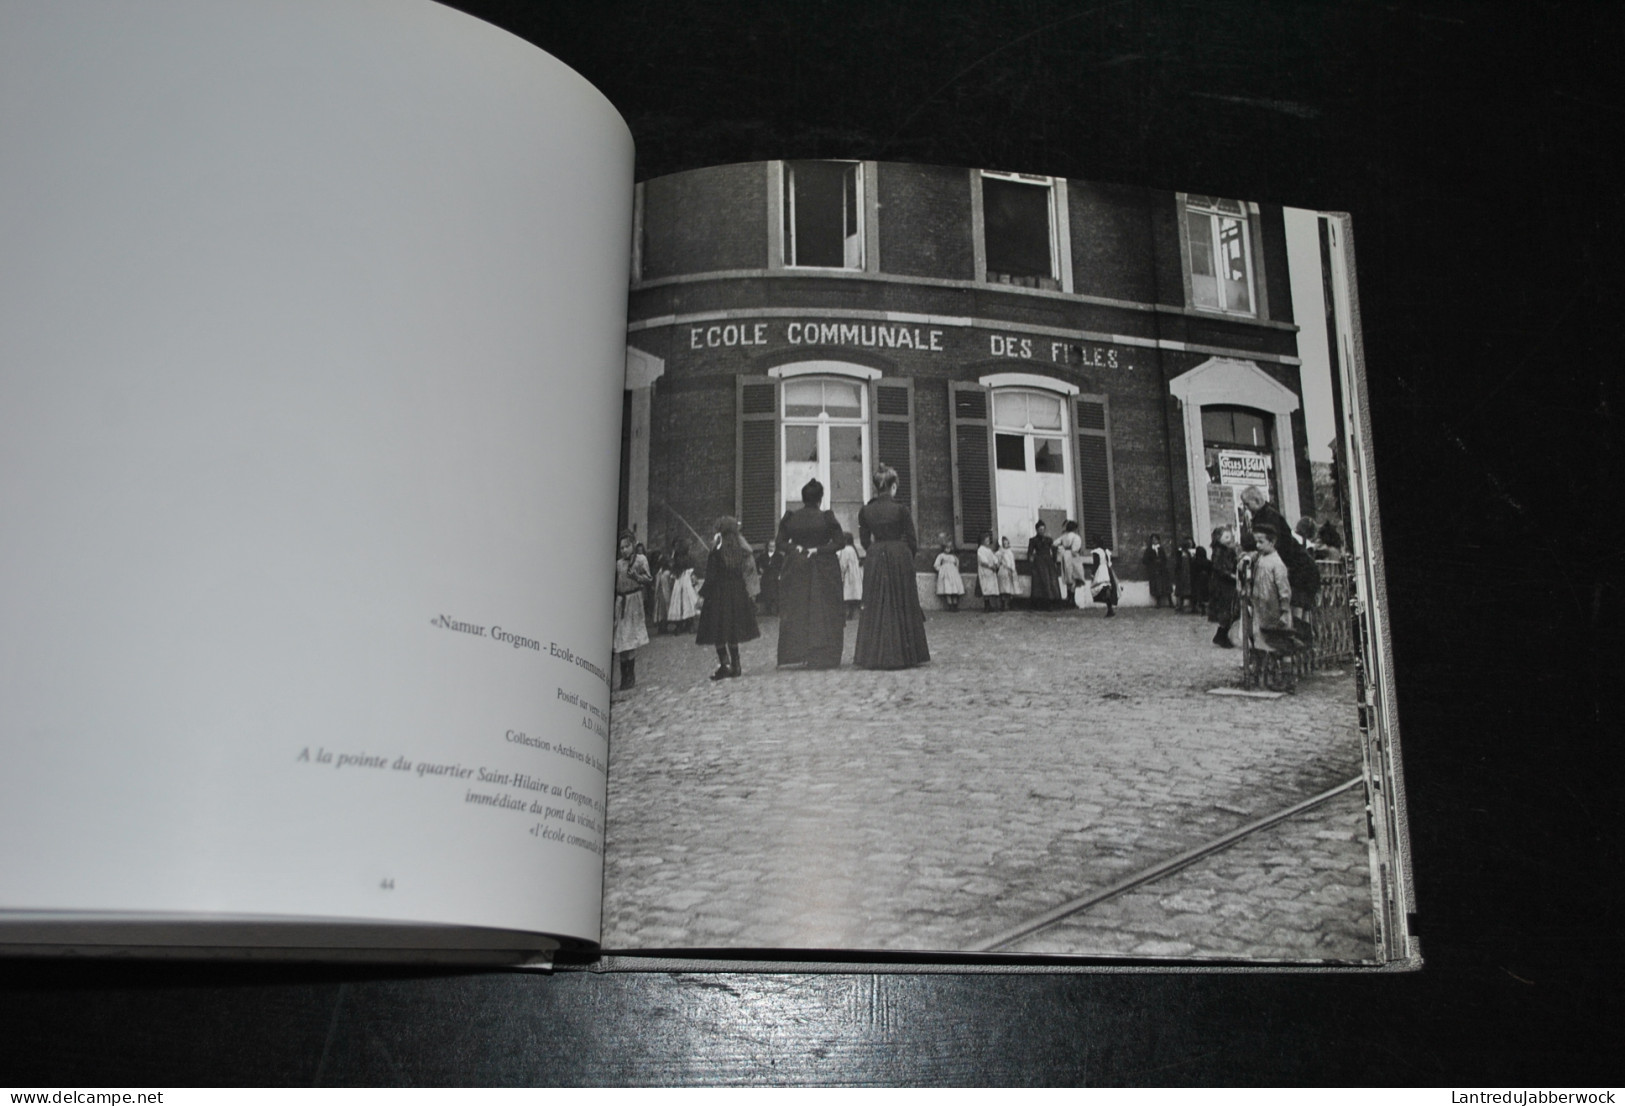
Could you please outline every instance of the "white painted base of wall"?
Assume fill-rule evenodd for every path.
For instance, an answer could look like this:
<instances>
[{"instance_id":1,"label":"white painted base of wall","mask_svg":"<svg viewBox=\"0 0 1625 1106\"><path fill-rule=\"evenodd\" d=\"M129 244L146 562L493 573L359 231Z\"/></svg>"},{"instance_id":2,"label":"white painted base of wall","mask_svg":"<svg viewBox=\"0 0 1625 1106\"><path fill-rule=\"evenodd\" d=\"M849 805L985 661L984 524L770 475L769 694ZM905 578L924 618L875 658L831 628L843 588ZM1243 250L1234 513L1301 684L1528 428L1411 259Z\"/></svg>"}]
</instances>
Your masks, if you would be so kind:
<instances>
[{"instance_id":1,"label":"white painted base of wall","mask_svg":"<svg viewBox=\"0 0 1625 1106\"><path fill-rule=\"evenodd\" d=\"M1118 606L1123 607L1151 607L1153 602L1149 589L1149 583L1145 581L1119 581L1120 598ZM920 572L916 574L918 593L922 608L928 611L946 609L943 599L936 594L936 573ZM977 578L974 574L961 573L966 591L960 602L961 610L980 609L981 605L980 599L975 593ZM1017 586L1019 595L1024 598L1030 594L1030 577L1017 576Z\"/></svg>"}]
</instances>

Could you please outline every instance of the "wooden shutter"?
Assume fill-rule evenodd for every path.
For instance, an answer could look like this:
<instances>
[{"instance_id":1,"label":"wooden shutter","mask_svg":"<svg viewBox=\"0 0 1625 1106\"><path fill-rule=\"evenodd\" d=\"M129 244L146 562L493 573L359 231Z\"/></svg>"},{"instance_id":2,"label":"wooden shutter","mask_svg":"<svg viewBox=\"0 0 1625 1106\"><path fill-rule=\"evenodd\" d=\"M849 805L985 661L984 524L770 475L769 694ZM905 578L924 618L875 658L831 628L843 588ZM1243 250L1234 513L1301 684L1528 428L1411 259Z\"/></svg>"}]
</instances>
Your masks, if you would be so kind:
<instances>
[{"instance_id":1,"label":"wooden shutter","mask_svg":"<svg viewBox=\"0 0 1625 1106\"><path fill-rule=\"evenodd\" d=\"M743 536L752 543L761 544L774 536L780 513L781 497L779 487L782 467L779 456L779 421L780 405L777 381L770 377L741 375L736 378L737 439L736 444L736 510Z\"/></svg>"},{"instance_id":2,"label":"wooden shutter","mask_svg":"<svg viewBox=\"0 0 1625 1106\"><path fill-rule=\"evenodd\" d=\"M1091 546L1098 540L1110 551L1116 552L1115 500L1110 439L1110 424L1107 397L1103 395L1078 395L1074 403L1077 431L1077 474L1080 516L1080 527Z\"/></svg>"},{"instance_id":3,"label":"wooden shutter","mask_svg":"<svg viewBox=\"0 0 1625 1106\"><path fill-rule=\"evenodd\" d=\"M872 454L878 464L890 465L900 475L896 500L914 512L915 446L913 424L914 402L914 383L911 378L890 380L876 380L871 383L871 424L873 437Z\"/></svg>"},{"instance_id":4,"label":"wooden shutter","mask_svg":"<svg viewBox=\"0 0 1625 1106\"><path fill-rule=\"evenodd\" d=\"M954 490L954 524L958 541L970 547L976 547L985 531L997 531L994 490L994 469L990 390L976 383L950 382L950 437Z\"/></svg>"}]
</instances>

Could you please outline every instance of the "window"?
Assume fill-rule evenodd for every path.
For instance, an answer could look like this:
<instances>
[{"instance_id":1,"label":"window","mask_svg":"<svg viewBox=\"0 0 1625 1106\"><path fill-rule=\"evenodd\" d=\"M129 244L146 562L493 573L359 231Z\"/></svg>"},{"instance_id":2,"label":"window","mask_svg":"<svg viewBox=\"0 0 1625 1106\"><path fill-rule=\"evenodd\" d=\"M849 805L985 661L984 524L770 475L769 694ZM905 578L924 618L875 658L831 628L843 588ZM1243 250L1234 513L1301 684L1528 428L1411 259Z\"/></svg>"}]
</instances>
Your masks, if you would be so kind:
<instances>
[{"instance_id":1,"label":"window","mask_svg":"<svg viewBox=\"0 0 1625 1106\"><path fill-rule=\"evenodd\" d=\"M1035 391L1000 389L992 392L997 536L1009 538L1013 547L1024 548L1038 521L1043 520L1053 536L1060 533L1066 520L1075 517L1073 487L1067 436L1066 400L1060 395Z\"/></svg>"},{"instance_id":2,"label":"window","mask_svg":"<svg viewBox=\"0 0 1625 1106\"><path fill-rule=\"evenodd\" d=\"M1010 539L1012 547L1024 549L1040 519L1056 537L1068 519L1077 519L1087 540L1115 549L1116 532L1109 416L1105 395L1080 395L1075 387L1060 381L1040 381L1026 373L999 373L971 382L950 382L950 445L954 493L955 531L961 541L975 544L986 530Z\"/></svg>"},{"instance_id":3,"label":"window","mask_svg":"<svg viewBox=\"0 0 1625 1106\"><path fill-rule=\"evenodd\" d=\"M979 174L983 278L989 282L1060 291L1070 281L1066 274L1066 248L1060 190L1051 178L986 172Z\"/></svg>"},{"instance_id":4,"label":"window","mask_svg":"<svg viewBox=\"0 0 1625 1106\"><path fill-rule=\"evenodd\" d=\"M824 508L834 512L844 529L857 534L857 513L868 499L869 449L867 399L869 394L864 382L855 379L797 377L783 381L781 434L782 496L781 512L801 506L801 488L814 477L825 486Z\"/></svg>"},{"instance_id":5,"label":"window","mask_svg":"<svg viewBox=\"0 0 1625 1106\"><path fill-rule=\"evenodd\" d=\"M1280 501L1274 470L1274 416L1267 412L1239 406L1209 405L1201 408L1204 464L1211 482L1235 487L1258 486L1273 503Z\"/></svg>"},{"instance_id":6,"label":"window","mask_svg":"<svg viewBox=\"0 0 1625 1106\"><path fill-rule=\"evenodd\" d=\"M865 182L861 162L793 161L784 164L784 257L786 266L861 270L864 266L864 237L862 231Z\"/></svg>"},{"instance_id":7,"label":"window","mask_svg":"<svg viewBox=\"0 0 1625 1106\"><path fill-rule=\"evenodd\" d=\"M870 494L871 472L882 462L899 472L898 501L912 508L915 463L913 427L914 383L911 379L883 380L877 369L841 362L808 361L776 366L766 375L737 377L736 509L745 537L760 544L773 536L784 510L801 506L800 489L813 477L825 486L824 508L833 511L845 529L856 534L857 513Z\"/></svg>"},{"instance_id":8,"label":"window","mask_svg":"<svg viewBox=\"0 0 1625 1106\"><path fill-rule=\"evenodd\" d=\"M1264 412L1238 407L1207 406L1201 409L1204 443L1215 446L1223 445L1266 450L1272 447L1271 432L1274 417Z\"/></svg>"},{"instance_id":9,"label":"window","mask_svg":"<svg viewBox=\"0 0 1625 1106\"><path fill-rule=\"evenodd\" d=\"M1250 232L1246 207L1238 201L1193 195L1186 198L1184 216L1191 303L1194 307L1236 314L1256 315Z\"/></svg>"}]
</instances>

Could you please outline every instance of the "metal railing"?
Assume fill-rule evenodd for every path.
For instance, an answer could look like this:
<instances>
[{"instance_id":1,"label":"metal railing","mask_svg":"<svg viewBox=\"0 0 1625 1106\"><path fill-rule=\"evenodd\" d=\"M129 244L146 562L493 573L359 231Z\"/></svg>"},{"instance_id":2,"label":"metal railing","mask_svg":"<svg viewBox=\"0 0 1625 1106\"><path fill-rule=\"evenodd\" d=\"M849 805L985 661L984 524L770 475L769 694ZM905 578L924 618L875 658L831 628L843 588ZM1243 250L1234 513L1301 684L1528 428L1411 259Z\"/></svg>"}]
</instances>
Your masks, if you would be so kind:
<instances>
[{"instance_id":1,"label":"metal railing","mask_svg":"<svg viewBox=\"0 0 1625 1106\"><path fill-rule=\"evenodd\" d=\"M1242 685L1246 688L1287 689L1298 679L1320 669L1351 662L1354 656L1350 579L1347 560L1317 560L1320 586L1306 620L1301 620L1297 630L1297 647L1290 650L1259 649L1254 642L1251 602L1247 594L1241 596Z\"/></svg>"}]
</instances>

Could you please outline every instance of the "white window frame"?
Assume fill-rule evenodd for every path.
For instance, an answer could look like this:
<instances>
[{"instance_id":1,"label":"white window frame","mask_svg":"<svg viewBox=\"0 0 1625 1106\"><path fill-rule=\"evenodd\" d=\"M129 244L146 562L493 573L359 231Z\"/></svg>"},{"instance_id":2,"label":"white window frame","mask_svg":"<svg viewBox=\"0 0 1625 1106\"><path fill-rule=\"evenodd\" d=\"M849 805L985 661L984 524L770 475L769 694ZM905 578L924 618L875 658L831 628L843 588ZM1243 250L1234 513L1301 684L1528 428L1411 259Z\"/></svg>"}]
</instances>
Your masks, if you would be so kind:
<instances>
[{"instance_id":1,"label":"white window frame","mask_svg":"<svg viewBox=\"0 0 1625 1106\"><path fill-rule=\"evenodd\" d=\"M1296 522L1298 512L1297 455L1291 416L1302 404L1297 394L1262 370L1255 362L1213 356L1169 382L1169 392L1181 403L1188 485L1193 490L1190 501L1191 532L1197 536L1209 534L1212 526L1206 489L1209 480L1204 461L1205 435L1201 417L1203 408L1210 406L1244 407L1274 415L1274 469L1281 501L1277 505L1290 524Z\"/></svg>"},{"instance_id":2,"label":"white window frame","mask_svg":"<svg viewBox=\"0 0 1625 1106\"><path fill-rule=\"evenodd\" d=\"M1056 281L1060 291L1070 293L1074 290L1072 268L1067 181L1063 178L987 170L975 170L971 172L974 278L977 283L989 283L983 186L984 179L1008 181L1047 189L1051 268L1050 279ZM1021 285L1008 285L994 281L1000 287L1032 291Z\"/></svg>"},{"instance_id":3,"label":"white window frame","mask_svg":"<svg viewBox=\"0 0 1625 1106\"><path fill-rule=\"evenodd\" d=\"M1181 193L1179 197L1179 227L1184 265L1184 278L1187 305L1194 310L1245 318L1263 318L1264 314L1259 296L1260 280L1260 266L1256 243L1257 205L1253 202L1232 200L1224 197L1193 196ZM1218 220L1222 218L1235 218L1242 229L1242 246L1247 272L1247 287L1250 306L1245 310L1223 304L1225 283L1218 271L1221 254ZM1215 286L1221 302L1218 306L1197 303L1195 299L1191 249L1189 217L1191 213L1207 216L1209 235L1208 245L1215 260ZM1234 204L1236 210L1224 210L1218 204Z\"/></svg>"},{"instance_id":4,"label":"white window frame","mask_svg":"<svg viewBox=\"0 0 1625 1106\"><path fill-rule=\"evenodd\" d=\"M1016 536L1004 532L1004 512L1000 504L998 482L1000 469L996 463L998 434L1021 434L1024 438L1024 461L1029 478L1037 477L1035 437L1058 438L1061 444L1062 476L1067 501L1066 518L1078 518L1076 457L1073 439L1075 431L1070 399L1077 391L1076 387L1026 374L1000 374L1000 377L984 378L983 383L989 386L988 428L994 456L992 477L995 514L1000 532L996 537L1011 537L1012 549L1017 546ZM1013 394L1034 394L1058 401L1062 424L1055 430L1036 428L1029 423L1022 429L1002 425L997 421L998 396Z\"/></svg>"},{"instance_id":5,"label":"white window frame","mask_svg":"<svg viewBox=\"0 0 1625 1106\"><path fill-rule=\"evenodd\" d=\"M770 185L774 194L771 206L778 241L777 258L779 267L817 272L859 272L871 270L873 203L871 193L872 163L848 159L812 159L783 160L773 163L776 171L770 175ZM793 167L796 161L815 161L856 167L856 175L854 203L858 246L856 263L837 266L822 266L801 264L796 261L795 198Z\"/></svg>"},{"instance_id":6,"label":"white window frame","mask_svg":"<svg viewBox=\"0 0 1625 1106\"><path fill-rule=\"evenodd\" d=\"M870 391L867 377L858 373L826 370L820 371L790 371L779 374L778 414L779 418L778 453L779 477L781 488L781 510L799 506L800 486L792 487L785 470L787 462L785 456L789 427L818 427L817 437L819 461L817 477L826 489L825 510L833 509L833 482L828 471L831 459L830 432L831 427L859 427L862 461L862 491L858 503L866 503L872 494L873 444L870 429ZM788 389L783 385L791 379L798 381L837 382L855 386L860 398L859 417L837 417L822 413L816 416L789 415L786 411Z\"/></svg>"}]
</instances>

